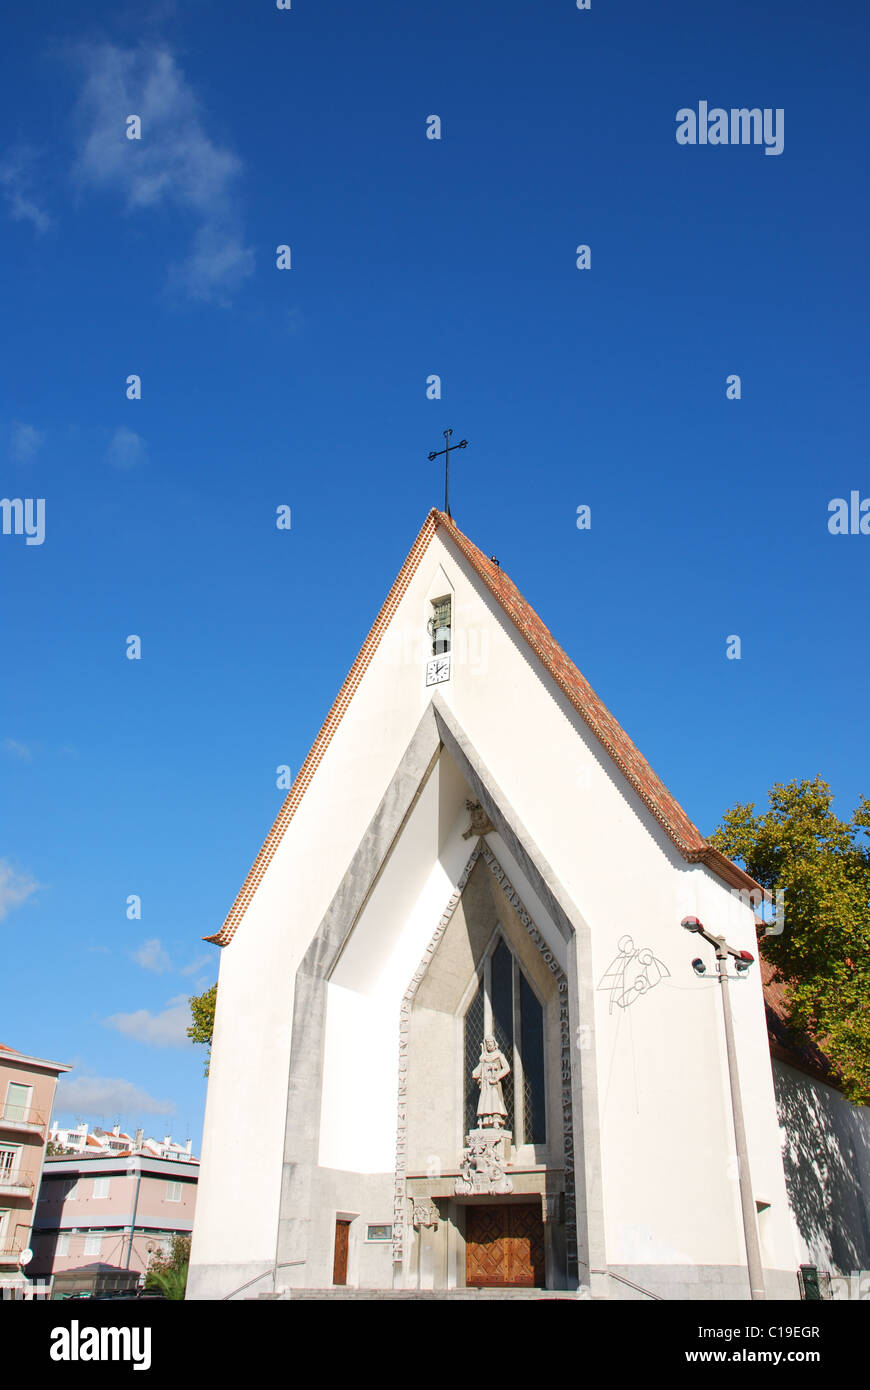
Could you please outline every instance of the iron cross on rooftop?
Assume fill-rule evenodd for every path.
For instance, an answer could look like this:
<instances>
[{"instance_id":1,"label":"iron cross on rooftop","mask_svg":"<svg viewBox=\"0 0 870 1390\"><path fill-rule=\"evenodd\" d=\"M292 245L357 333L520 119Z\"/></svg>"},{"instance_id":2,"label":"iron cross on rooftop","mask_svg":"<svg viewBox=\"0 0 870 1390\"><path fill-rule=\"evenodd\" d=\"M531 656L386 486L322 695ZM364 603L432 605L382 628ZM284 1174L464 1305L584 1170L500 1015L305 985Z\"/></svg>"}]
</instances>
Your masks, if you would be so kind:
<instances>
[{"instance_id":1,"label":"iron cross on rooftop","mask_svg":"<svg viewBox=\"0 0 870 1390\"><path fill-rule=\"evenodd\" d=\"M451 449L462 449L467 447L468 441L464 439L455 445L451 446L450 441L453 433L453 429L445 429L442 434L446 441L446 448L439 451L430 452L428 456L429 460L433 460L441 455L445 455L445 511L448 517L452 518L449 505L449 458Z\"/></svg>"}]
</instances>

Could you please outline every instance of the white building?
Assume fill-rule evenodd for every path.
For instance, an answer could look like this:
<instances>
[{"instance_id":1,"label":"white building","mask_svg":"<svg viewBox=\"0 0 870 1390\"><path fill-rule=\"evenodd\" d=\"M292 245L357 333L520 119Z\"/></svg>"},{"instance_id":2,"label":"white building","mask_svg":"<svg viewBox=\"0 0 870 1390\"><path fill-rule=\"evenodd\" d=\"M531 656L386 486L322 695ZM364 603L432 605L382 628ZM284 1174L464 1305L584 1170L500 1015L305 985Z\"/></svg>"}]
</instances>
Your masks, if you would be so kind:
<instances>
[{"instance_id":1,"label":"white building","mask_svg":"<svg viewBox=\"0 0 870 1390\"><path fill-rule=\"evenodd\" d=\"M756 885L707 843L496 562L485 557L442 512L431 512L408 556L215 942L223 948L189 1289L199 1299L279 1288L460 1289L479 1285L591 1290L594 1298L748 1297L748 1279L719 985L692 973L698 946L679 926L691 914L741 950L756 951L753 909L732 892ZM757 1226L768 1297L796 1298L798 1257L786 1186L758 967L730 985ZM484 1096L472 1074L490 1033L510 1072Z\"/></svg>"},{"instance_id":2,"label":"white building","mask_svg":"<svg viewBox=\"0 0 870 1390\"><path fill-rule=\"evenodd\" d=\"M73 1127L64 1127L52 1122L49 1133L50 1142L89 1156L111 1156L123 1153L143 1153L158 1157L180 1161L192 1160L192 1140L188 1139L184 1146L173 1140L171 1135L164 1136L162 1141L144 1135L144 1130L138 1129L133 1137L121 1130L120 1123L116 1123L110 1132L99 1128L90 1131L86 1121L78 1123Z\"/></svg>"}]
</instances>

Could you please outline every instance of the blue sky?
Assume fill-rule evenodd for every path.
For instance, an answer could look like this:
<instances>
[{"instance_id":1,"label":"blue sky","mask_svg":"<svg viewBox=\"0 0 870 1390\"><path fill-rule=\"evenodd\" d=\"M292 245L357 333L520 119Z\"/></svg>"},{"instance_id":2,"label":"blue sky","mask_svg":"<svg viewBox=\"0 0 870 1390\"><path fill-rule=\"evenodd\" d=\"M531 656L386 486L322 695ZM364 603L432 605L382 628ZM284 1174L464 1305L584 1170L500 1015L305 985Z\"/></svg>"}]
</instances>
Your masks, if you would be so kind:
<instances>
[{"instance_id":1,"label":"blue sky","mask_svg":"<svg viewBox=\"0 0 870 1390\"><path fill-rule=\"evenodd\" d=\"M5 335L0 380L0 494L45 499L45 542L0 534L4 676L0 698L0 939L5 967L0 1042L76 1064L59 1114L201 1139L203 1052L185 1041L186 998L215 979L218 953L200 939L219 927L281 802L276 766L298 767L429 507L442 501L442 472L426 459L448 425L471 442L453 470L453 515L472 540L495 555L705 833L736 800L763 802L773 781L825 775L844 815L866 791L868 536L829 534L830 499L870 494L867 460L866 13L859 3L639 3L439 4L212 4L189 2L21 8L7 19L1 81L0 224ZM699 105L783 109L785 147L677 145L675 112ZM129 113L143 118L142 141L124 138ZM292 246L292 270L276 269L276 246ZM126 637L141 635L142 660L126 660ZM129 374L142 376L142 400L125 399ZM142 897L142 920L126 919L127 895ZM292 529L275 529L278 505L292 507ZM442 117L442 139L426 139L428 115ZM591 246L591 269L575 268L578 244ZM429 375L442 377L442 400L426 399ZM591 530L576 529L578 505L592 507ZM741 376L741 400L725 399L730 373ZM725 659L729 635L741 637L741 660Z\"/></svg>"}]
</instances>

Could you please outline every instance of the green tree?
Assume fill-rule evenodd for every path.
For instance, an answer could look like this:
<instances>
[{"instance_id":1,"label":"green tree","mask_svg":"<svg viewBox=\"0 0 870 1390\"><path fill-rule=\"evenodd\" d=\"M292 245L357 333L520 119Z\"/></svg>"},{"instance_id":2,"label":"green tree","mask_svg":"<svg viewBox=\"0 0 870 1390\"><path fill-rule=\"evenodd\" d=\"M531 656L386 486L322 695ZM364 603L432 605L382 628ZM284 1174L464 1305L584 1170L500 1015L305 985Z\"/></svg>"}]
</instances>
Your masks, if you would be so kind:
<instances>
[{"instance_id":1,"label":"green tree","mask_svg":"<svg viewBox=\"0 0 870 1390\"><path fill-rule=\"evenodd\" d=\"M49 1140L46 1145L45 1153L47 1157L59 1157L76 1154L78 1152L74 1148L64 1146L54 1141Z\"/></svg>"},{"instance_id":2,"label":"green tree","mask_svg":"<svg viewBox=\"0 0 870 1390\"><path fill-rule=\"evenodd\" d=\"M176 1233L173 1237L169 1254L152 1256L146 1275L146 1288L159 1288L169 1299L183 1300L185 1295L191 1248L191 1237Z\"/></svg>"},{"instance_id":3,"label":"green tree","mask_svg":"<svg viewBox=\"0 0 870 1390\"><path fill-rule=\"evenodd\" d=\"M767 934L763 940L763 955L774 966L788 993L790 1021L797 1035L809 1038L825 1053L847 1098L865 1105L870 1099L870 848L866 839L870 825L870 800L862 796L854 814L846 821L833 814L831 788L819 775L811 780L775 784L769 792L769 810L758 815L752 802L731 807L710 841L720 850L741 864L767 890L784 889L784 928L781 934Z\"/></svg>"},{"instance_id":4,"label":"green tree","mask_svg":"<svg viewBox=\"0 0 870 1390\"><path fill-rule=\"evenodd\" d=\"M189 998L192 1020L192 1024L187 1030L187 1034L194 1042L206 1044L209 1048L203 1073L208 1077L210 1062L211 1046L213 1037L215 1014L217 987L216 982L212 987L199 996Z\"/></svg>"}]
</instances>

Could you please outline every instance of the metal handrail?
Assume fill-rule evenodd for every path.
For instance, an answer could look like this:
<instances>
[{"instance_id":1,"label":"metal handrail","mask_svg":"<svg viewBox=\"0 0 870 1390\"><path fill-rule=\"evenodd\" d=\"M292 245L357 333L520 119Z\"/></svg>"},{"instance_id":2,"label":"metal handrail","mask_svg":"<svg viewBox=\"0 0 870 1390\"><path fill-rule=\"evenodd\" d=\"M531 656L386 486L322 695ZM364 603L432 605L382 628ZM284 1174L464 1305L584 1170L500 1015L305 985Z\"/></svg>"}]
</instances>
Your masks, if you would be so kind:
<instances>
[{"instance_id":1,"label":"metal handrail","mask_svg":"<svg viewBox=\"0 0 870 1390\"><path fill-rule=\"evenodd\" d=\"M660 1296L653 1293L649 1290L615 1273L611 1270L606 1271L608 1276L621 1282L641 1293L656 1301L666 1301Z\"/></svg>"},{"instance_id":2,"label":"metal handrail","mask_svg":"<svg viewBox=\"0 0 870 1390\"><path fill-rule=\"evenodd\" d=\"M272 1266L226 1295L222 1296L221 1301L226 1301L263 1278L274 1274L279 1269L306 1264L306 1260L297 1260L290 1262L282 1263Z\"/></svg>"}]
</instances>

